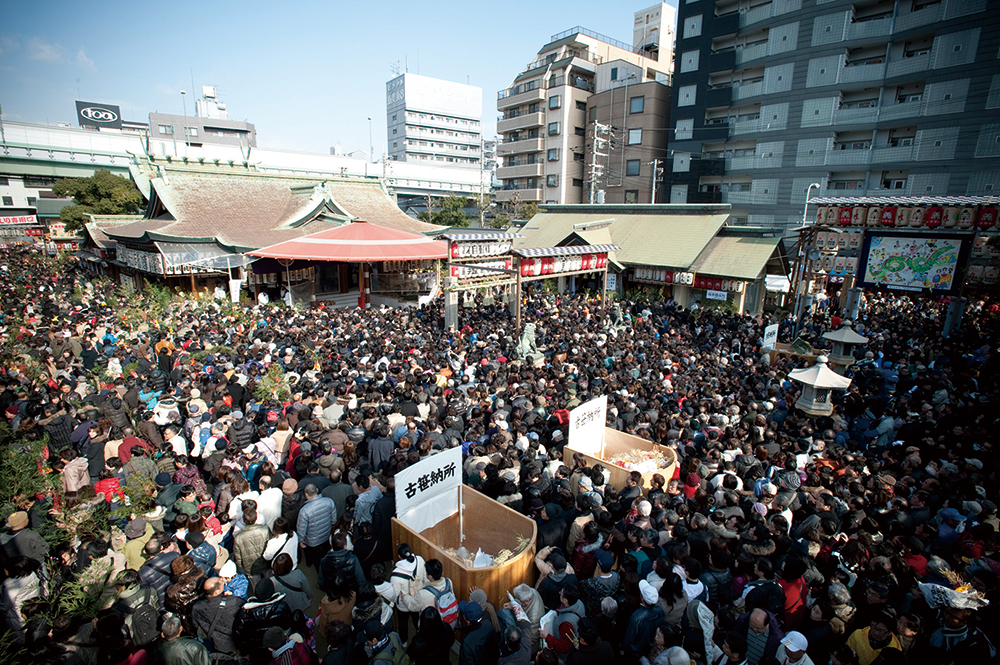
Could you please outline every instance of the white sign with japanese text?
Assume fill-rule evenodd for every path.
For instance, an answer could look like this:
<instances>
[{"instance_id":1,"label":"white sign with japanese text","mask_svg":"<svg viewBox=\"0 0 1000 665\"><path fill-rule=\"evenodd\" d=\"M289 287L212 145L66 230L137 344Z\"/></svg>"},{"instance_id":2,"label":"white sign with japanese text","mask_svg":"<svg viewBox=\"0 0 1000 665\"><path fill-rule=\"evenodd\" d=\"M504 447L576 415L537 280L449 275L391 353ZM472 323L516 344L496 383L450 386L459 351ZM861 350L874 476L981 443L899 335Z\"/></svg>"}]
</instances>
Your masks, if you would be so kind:
<instances>
[{"instance_id":1,"label":"white sign with japanese text","mask_svg":"<svg viewBox=\"0 0 1000 665\"><path fill-rule=\"evenodd\" d=\"M763 342L763 350L768 351L774 349L776 345L778 333L778 324L773 324L765 327Z\"/></svg>"},{"instance_id":2,"label":"white sign with japanese text","mask_svg":"<svg viewBox=\"0 0 1000 665\"><path fill-rule=\"evenodd\" d=\"M431 456L399 472L396 476L396 505L397 519L411 529L418 533L437 524L458 511L458 489L462 483L462 447L456 447Z\"/></svg>"},{"instance_id":3,"label":"white sign with japanese text","mask_svg":"<svg viewBox=\"0 0 1000 665\"><path fill-rule=\"evenodd\" d=\"M602 395L577 407L570 412L569 429L569 444L574 450L593 455L599 455L603 449L607 409L607 395Z\"/></svg>"},{"instance_id":4,"label":"white sign with japanese text","mask_svg":"<svg viewBox=\"0 0 1000 665\"><path fill-rule=\"evenodd\" d=\"M728 295L726 291L716 290L709 289L711 290L706 290L706 298L710 300L719 300L724 301L728 299Z\"/></svg>"}]
</instances>

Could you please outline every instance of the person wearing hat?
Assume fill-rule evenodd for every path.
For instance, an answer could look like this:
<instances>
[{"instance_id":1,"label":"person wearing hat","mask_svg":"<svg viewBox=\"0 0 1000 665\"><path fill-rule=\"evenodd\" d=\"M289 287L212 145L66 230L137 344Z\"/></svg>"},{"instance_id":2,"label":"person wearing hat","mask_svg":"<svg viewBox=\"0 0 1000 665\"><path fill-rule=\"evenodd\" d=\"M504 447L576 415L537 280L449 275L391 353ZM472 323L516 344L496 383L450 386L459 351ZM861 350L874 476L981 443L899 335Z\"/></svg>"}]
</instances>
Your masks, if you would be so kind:
<instances>
[{"instance_id":1,"label":"person wearing hat","mask_svg":"<svg viewBox=\"0 0 1000 665\"><path fill-rule=\"evenodd\" d=\"M153 536L154 532L153 526L140 517L132 519L125 527L124 532L127 539L123 549L127 569L139 571L146 561L144 550L145 546Z\"/></svg>"},{"instance_id":2,"label":"person wearing hat","mask_svg":"<svg viewBox=\"0 0 1000 665\"><path fill-rule=\"evenodd\" d=\"M459 655L459 665L496 665L499 657L499 639L493 624L489 621L483 621L483 610L479 602L469 601L459 601L459 615L461 625L465 631L466 637L462 644Z\"/></svg>"},{"instance_id":3,"label":"person wearing hat","mask_svg":"<svg viewBox=\"0 0 1000 665\"><path fill-rule=\"evenodd\" d=\"M949 507L939 512L940 522L938 528L938 542L945 550L950 551L962 533L960 526L968 519L955 508Z\"/></svg>"},{"instance_id":4,"label":"person wearing hat","mask_svg":"<svg viewBox=\"0 0 1000 665\"><path fill-rule=\"evenodd\" d=\"M776 654L776 658L778 665L815 665L806 652L808 648L808 640L803 634L797 631L789 631L781 641Z\"/></svg>"},{"instance_id":5,"label":"person wearing hat","mask_svg":"<svg viewBox=\"0 0 1000 665\"><path fill-rule=\"evenodd\" d=\"M633 613L629 621L622 644L624 653L631 662L638 662L640 658L645 655L653 644L657 627L664 618L663 610L658 604L659 592L644 579L639 581L640 605Z\"/></svg>"},{"instance_id":6,"label":"person wearing hat","mask_svg":"<svg viewBox=\"0 0 1000 665\"><path fill-rule=\"evenodd\" d=\"M45 562L49 550L49 546L39 533L28 527L29 521L27 511L15 511L7 519L8 532L0 535L0 543L7 558L21 556L29 558L41 564Z\"/></svg>"}]
</instances>

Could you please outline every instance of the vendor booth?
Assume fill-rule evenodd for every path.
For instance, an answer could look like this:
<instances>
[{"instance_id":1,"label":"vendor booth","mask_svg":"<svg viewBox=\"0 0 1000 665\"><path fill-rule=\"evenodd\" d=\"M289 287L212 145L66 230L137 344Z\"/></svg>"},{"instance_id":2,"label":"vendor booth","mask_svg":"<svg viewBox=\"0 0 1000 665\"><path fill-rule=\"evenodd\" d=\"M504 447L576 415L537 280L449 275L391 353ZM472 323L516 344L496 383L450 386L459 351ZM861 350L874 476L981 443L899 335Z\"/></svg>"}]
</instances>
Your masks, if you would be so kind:
<instances>
[{"instance_id":1,"label":"vendor booth","mask_svg":"<svg viewBox=\"0 0 1000 665\"><path fill-rule=\"evenodd\" d=\"M393 549L404 542L410 545L412 551L427 560L435 558L442 562L445 577L451 579L456 598L468 599L470 586L482 589L491 603L498 607L508 600L506 592L521 583L534 584L535 575L536 523L531 519L462 484L462 448L453 448L430 457L396 474L397 517L392 520Z\"/></svg>"}]
</instances>

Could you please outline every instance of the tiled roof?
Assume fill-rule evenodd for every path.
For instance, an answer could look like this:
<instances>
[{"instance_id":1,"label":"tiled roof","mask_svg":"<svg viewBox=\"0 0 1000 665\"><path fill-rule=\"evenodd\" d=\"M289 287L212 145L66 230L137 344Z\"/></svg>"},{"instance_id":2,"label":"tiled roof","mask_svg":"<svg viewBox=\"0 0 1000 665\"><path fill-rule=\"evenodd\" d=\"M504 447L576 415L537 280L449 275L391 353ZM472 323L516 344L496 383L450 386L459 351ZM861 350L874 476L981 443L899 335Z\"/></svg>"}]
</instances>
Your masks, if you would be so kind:
<instances>
[{"instance_id":1,"label":"tiled roof","mask_svg":"<svg viewBox=\"0 0 1000 665\"><path fill-rule=\"evenodd\" d=\"M711 240L691 266L691 270L699 274L748 280L755 280L763 270L780 242L779 237L737 237L717 236Z\"/></svg>"},{"instance_id":2,"label":"tiled roof","mask_svg":"<svg viewBox=\"0 0 1000 665\"><path fill-rule=\"evenodd\" d=\"M622 248L610 258L623 264L662 266L686 271L729 217L728 210L709 210L699 206L685 208L677 206L634 206L634 212L627 206L547 206L520 230L525 237L514 242L517 248L556 246L568 236L574 233L592 243L612 243Z\"/></svg>"},{"instance_id":3,"label":"tiled roof","mask_svg":"<svg viewBox=\"0 0 1000 665\"><path fill-rule=\"evenodd\" d=\"M141 219L142 215L90 215L91 221L86 223L85 227L91 238L95 246L105 249L113 246L117 243L108 237L106 230L116 228L133 223Z\"/></svg>"},{"instance_id":4,"label":"tiled roof","mask_svg":"<svg viewBox=\"0 0 1000 665\"><path fill-rule=\"evenodd\" d=\"M439 227L412 219L399 210L377 180L369 180L291 176L258 172L250 168L150 163L146 162L132 165L133 176L141 188L147 184L167 212L156 219L148 219L114 230L111 235L121 238L174 241L188 239L217 240L220 244L237 249L257 248L310 234L356 218L393 229L422 233Z\"/></svg>"}]
</instances>

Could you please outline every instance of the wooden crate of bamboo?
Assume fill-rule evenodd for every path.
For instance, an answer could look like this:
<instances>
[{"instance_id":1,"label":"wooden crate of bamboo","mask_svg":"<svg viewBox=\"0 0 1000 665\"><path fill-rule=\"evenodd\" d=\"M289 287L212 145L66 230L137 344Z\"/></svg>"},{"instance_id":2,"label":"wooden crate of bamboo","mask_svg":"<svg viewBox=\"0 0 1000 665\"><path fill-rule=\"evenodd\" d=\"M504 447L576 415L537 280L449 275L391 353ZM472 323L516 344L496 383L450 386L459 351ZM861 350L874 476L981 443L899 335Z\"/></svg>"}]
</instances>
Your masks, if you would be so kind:
<instances>
[{"instance_id":1,"label":"wooden crate of bamboo","mask_svg":"<svg viewBox=\"0 0 1000 665\"><path fill-rule=\"evenodd\" d=\"M589 467L600 463L610 474L609 484L619 490L625 486L625 482L630 472L625 469L607 461L617 455L629 453L633 450L650 451L654 450L662 455L668 462L668 466L643 475L643 489L647 490L651 487L650 482L654 474L658 473L668 481L673 477L677 463L677 455L673 449L612 428L605 428L605 436L604 451L601 457L594 455L583 453ZM572 446L574 442L570 441L564 448L564 464L572 467L574 453L580 452Z\"/></svg>"},{"instance_id":2,"label":"wooden crate of bamboo","mask_svg":"<svg viewBox=\"0 0 1000 665\"><path fill-rule=\"evenodd\" d=\"M456 597L461 600L468 600L470 587L482 588L490 601L498 608L508 601L506 593L522 582L534 586L536 571L533 563L536 550L537 527L534 520L511 509L468 487L463 487L464 519L458 512L434 526L417 533L396 519L392 520L393 551L403 542L409 543L412 551L427 560L435 558L442 562L445 576L452 580ZM517 551L519 537L525 538L529 541L525 548L500 565L478 568L465 565L445 551L463 546L473 554L479 549L495 557L501 550ZM461 541L461 533L464 528L465 540Z\"/></svg>"}]
</instances>

